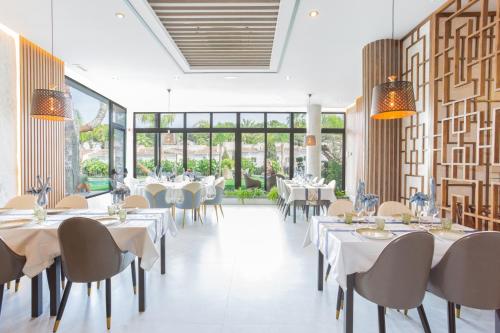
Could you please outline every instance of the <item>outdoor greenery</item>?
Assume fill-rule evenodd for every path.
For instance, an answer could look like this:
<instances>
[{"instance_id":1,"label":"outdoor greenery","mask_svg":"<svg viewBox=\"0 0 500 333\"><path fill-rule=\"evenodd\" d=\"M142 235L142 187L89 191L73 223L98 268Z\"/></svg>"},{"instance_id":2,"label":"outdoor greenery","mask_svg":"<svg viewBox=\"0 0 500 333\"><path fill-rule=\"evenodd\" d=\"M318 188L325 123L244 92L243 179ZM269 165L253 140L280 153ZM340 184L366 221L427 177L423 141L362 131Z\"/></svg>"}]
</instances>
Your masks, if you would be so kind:
<instances>
[{"instance_id":1,"label":"outdoor greenery","mask_svg":"<svg viewBox=\"0 0 500 333\"><path fill-rule=\"evenodd\" d=\"M89 159L82 162L82 170L85 175L96 177L97 176L108 176L109 168L108 164L97 159L93 158Z\"/></svg>"},{"instance_id":2,"label":"outdoor greenery","mask_svg":"<svg viewBox=\"0 0 500 333\"><path fill-rule=\"evenodd\" d=\"M279 196L278 190L276 186L273 186L267 194L267 198L272 201L275 202L278 200Z\"/></svg>"},{"instance_id":3,"label":"outdoor greenery","mask_svg":"<svg viewBox=\"0 0 500 333\"><path fill-rule=\"evenodd\" d=\"M237 197L239 201L243 204L245 203L245 200L250 199L265 197L265 191L259 188L247 189L240 188L233 191L226 191L226 196L233 197Z\"/></svg>"}]
</instances>

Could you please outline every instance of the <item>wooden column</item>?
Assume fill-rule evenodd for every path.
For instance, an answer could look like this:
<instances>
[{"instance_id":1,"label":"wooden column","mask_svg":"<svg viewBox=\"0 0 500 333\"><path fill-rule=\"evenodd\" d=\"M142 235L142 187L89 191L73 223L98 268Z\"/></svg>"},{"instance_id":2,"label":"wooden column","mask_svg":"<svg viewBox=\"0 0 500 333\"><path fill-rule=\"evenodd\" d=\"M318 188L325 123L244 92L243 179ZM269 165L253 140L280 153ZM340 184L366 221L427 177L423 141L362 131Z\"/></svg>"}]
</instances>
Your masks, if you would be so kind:
<instances>
[{"instance_id":1,"label":"wooden column","mask_svg":"<svg viewBox=\"0 0 500 333\"><path fill-rule=\"evenodd\" d=\"M391 200L399 202L400 194L400 160L401 120L372 120L370 116L373 87L387 81L388 76L395 75L399 77L400 69L399 63L400 47L400 40L383 39L370 43L363 48L363 106L366 135L365 139L364 174L367 192L376 194L380 196L380 202Z\"/></svg>"},{"instance_id":2,"label":"wooden column","mask_svg":"<svg viewBox=\"0 0 500 333\"><path fill-rule=\"evenodd\" d=\"M64 63L43 49L24 38L20 36L20 113L20 133L21 173L21 193L25 193L31 186L36 186L36 176L40 175L44 180L48 176L52 177L51 185L52 191L49 195L49 206L53 207L64 195L65 183L64 160L64 122L56 122L31 118L31 97L34 89L41 88L49 88L53 85L59 90L63 91L64 85Z\"/></svg>"}]
</instances>

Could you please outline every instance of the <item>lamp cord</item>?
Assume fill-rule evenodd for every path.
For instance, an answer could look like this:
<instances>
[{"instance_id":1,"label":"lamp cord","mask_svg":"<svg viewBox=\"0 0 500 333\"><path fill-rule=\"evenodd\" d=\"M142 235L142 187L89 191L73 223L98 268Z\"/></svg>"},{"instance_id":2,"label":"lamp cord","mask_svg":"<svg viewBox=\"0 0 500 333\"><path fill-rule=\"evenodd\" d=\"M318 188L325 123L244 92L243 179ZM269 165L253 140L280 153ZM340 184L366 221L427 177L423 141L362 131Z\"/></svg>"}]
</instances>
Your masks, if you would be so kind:
<instances>
[{"instance_id":1,"label":"lamp cord","mask_svg":"<svg viewBox=\"0 0 500 333\"><path fill-rule=\"evenodd\" d=\"M54 83L54 78L55 80L54 71L54 58L53 60L54 54L54 29L53 10L53 0L51 0L51 6L50 4L51 11L50 15L51 25L51 53L52 59L50 59L51 67L51 73L50 77L49 86L48 88L51 89L51 81L50 83L51 80L53 85Z\"/></svg>"},{"instance_id":2,"label":"lamp cord","mask_svg":"<svg viewBox=\"0 0 500 333\"><path fill-rule=\"evenodd\" d=\"M394 39L394 23L395 17L394 19L395 14L394 16L395 8L395 0L392 0L392 39Z\"/></svg>"}]
</instances>

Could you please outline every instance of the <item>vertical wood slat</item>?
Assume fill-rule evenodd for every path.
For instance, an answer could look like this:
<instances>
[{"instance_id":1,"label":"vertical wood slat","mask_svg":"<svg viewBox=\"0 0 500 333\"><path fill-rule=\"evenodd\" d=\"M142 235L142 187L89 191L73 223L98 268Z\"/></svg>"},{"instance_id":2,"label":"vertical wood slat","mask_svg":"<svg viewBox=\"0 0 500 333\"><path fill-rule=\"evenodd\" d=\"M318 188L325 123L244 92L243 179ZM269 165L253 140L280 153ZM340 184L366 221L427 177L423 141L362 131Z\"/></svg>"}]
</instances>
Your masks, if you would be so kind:
<instances>
[{"instance_id":1,"label":"vertical wood slat","mask_svg":"<svg viewBox=\"0 0 500 333\"><path fill-rule=\"evenodd\" d=\"M31 118L30 114L31 108L31 97L34 89L43 88L48 88L52 85L62 91L64 87L64 63L33 43L20 36L20 64L21 86L20 92L21 108L20 121L21 192L25 193L31 187L36 185L36 176L40 175L44 180L48 175L52 177L51 183L52 191L49 195L49 207L53 207L64 195L65 184L64 165L64 122L53 122Z\"/></svg>"},{"instance_id":2,"label":"vertical wood slat","mask_svg":"<svg viewBox=\"0 0 500 333\"><path fill-rule=\"evenodd\" d=\"M400 41L388 39L371 42L363 48L363 107L367 134L365 142L365 170L364 175L367 191L380 196L380 201L398 201L400 196L400 153L399 144L401 137L400 128L401 120L372 120L370 116L373 87L387 81L387 77L391 75L399 75Z\"/></svg>"}]
</instances>

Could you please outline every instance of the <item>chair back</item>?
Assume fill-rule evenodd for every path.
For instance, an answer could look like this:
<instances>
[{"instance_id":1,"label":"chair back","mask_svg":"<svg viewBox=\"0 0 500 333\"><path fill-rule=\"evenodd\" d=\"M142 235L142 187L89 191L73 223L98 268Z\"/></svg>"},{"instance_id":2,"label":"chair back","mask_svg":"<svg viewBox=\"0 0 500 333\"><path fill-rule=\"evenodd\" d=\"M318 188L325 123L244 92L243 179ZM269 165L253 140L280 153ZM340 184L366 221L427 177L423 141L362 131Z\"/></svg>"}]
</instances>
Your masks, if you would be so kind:
<instances>
[{"instance_id":1,"label":"chair back","mask_svg":"<svg viewBox=\"0 0 500 333\"><path fill-rule=\"evenodd\" d=\"M146 185L144 193L146 198L149 203L149 207L154 208L169 208L173 205L166 202L166 198L167 190L165 186L161 184L153 183Z\"/></svg>"},{"instance_id":2,"label":"chair back","mask_svg":"<svg viewBox=\"0 0 500 333\"><path fill-rule=\"evenodd\" d=\"M361 295L367 299L381 306L399 309L410 309L415 308L422 304L432 263L434 247L434 241L433 237L430 233L422 231L410 232L398 237L389 243L384 249L373 266L366 273L358 273L355 277L355 290Z\"/></svg>"},{"instance_id":3,"label":"chair back","mask_svg":"<svg viewBox=\"0 0 500 333\"><path fill-rule=\"evenodd\" d=\"M205 184L214 185L216 178L215 180L215 176L211 175L206 177L203 179L203 181Z\"/></svg>"},{"instance_id":4,"label":"chair back","mask_svg":"<svg viewBox=\"0 0 500 333\"><path fill-rule=\"evenodd\" d=\"M381 216L390 216L406 214L411 214L411 210L406 206L403 203L395 201L386 201L381 204L378 210L378 215Z\"/></svg>"},{"instance_id":5,"label":"chair back","mask_svg":"<svg viewBox=\"0 0 500 333\"><path fill-rule=\"evenodd\" d=\"M2 264L0 268L0 285L16 279L23 275L22 271L26 261L26 257L19 255L15 253L0 239L0 261Z\"/></svg>"},{"instance_id":6,"label":"chair back","mask_svg":"<svg viewBox=\"0 0 500 333\"><path fill-rule=\"evenodd\" d=\"M201 207L201 190L202 188L200 182L192 182L184 185L182 189L183 197L183 202L177 205L178 208L187 209L195 209Z\"/></svg>"},{"instance_id":7,"label":"chair back","mask_svg":"<svg viewBox=\"0 0 500 333\"><path fill-rule=\"evenodd\" d=\"M139 208L144 209L149 208L149 204L148 200L144 197L140 195L132 195L127 197L126 197L123 204L123 208Z\"/></svg>"},{"instance_id":8,"label":"chair back","mask_svg":"<svg viewBox=\"0 0 500 333\"><path fill-rule=\"evenodd\" d=\"M354 209L353 204L351 201L343 199L339 199L330 204L327 215L331 216L335 216L344 215L345 213L349 213L353 212Z\"/></svg>"},{"instance_id":9,"label":"chair back","mask_svg":"<svg viewBox=\"0 0 500 333\"><path fill-rule=\"evenodd\" d=\"M87 209L88 207L88 202L86 198L82 196L78 195L69 195L71 196L67 196L62 199L56 204L55 208L60 208L79 209Z\"/></svg>"},{"instance_id":10,"label":"chair back","mask_svg":"<svg viewBox=\"0 0 500 333\"><path fill-rule=\"evenodd\" d=\"M37 198L33 195L29 194L27 195L21 195L14 197L7 202L4 207L4 208L13 209L26 210L30 209L34 209L37 203Z\"/></svg>"},{"instance_id":11,"label":"chair back","mask_svg":"<svg viewBox=\"0 0 500 333\"><path fill-rule=\"evenodd\" d=\"M322 178L317 182L317 185L323 185L325 180L326 179Z\"/></svg>"},{"instance_id":12,"label":"chair back","mask_svg":"<svg viewBox=\"0 0 500 333\"><path fill-rule=\"evenodd\" d=\"M116 244L108 229L98 221L82 217L73 217L62 222L58 229L58 235L61 252L62 262L65 274L70 281L75 282L88 282L104 280L120 272L122 253Z\"/></svg>"},{"instance_id":13,"label":"chair back","mask_svg":"<svg viewBox=\"0 0 500 333\"><path fill-rule=\"evenodd\" d=\"M335 191L336 185L336 180L332 180L326 185L329 187L334 189Z\"/></svg>"},{"instance_id":14,"label":"chair back","mask_svg":"<svg viewBox=\"0 0 500 333\"><path fill-rule=\"evenodd\" d=\"M500 232L485 231L470 234L458 240L450 247L441 260L431 271L429 283L429 290L439 296L454 303L478 309L489 310L500 309Z\"/></svg>"},{"instance_id":15,"label":"chair back","mask_svg":"<svg viewBox=\"0 0 500 333\"><path fill-rule=\"evenodd\" d=\"M225 180L223 177L219 177L214 183L216 193L214 198L211 199L206 201L206 203L213 204L221 204L224 196Z\"/></svg>"}]
</instances>

